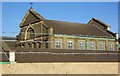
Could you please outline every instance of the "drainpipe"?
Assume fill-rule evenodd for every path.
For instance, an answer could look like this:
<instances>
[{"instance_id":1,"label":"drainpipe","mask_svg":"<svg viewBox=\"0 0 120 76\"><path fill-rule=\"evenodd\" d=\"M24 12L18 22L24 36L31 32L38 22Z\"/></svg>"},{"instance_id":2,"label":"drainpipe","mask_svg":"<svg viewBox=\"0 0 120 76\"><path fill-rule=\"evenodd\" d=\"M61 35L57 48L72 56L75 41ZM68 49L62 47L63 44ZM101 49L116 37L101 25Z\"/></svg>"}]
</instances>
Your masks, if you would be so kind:
<instances>
[{"instance_id":1,"label":"drainpipe","mask_svg":"<svg viewBox=\"0 0 120 76\"><path fill-rule=\"evenodd\" d=\"M119 46L119 41L118 43L119 37L118 33L116 33L116 48L117 46L116 50L118 50Z\"/></svg>"}]
</instances>

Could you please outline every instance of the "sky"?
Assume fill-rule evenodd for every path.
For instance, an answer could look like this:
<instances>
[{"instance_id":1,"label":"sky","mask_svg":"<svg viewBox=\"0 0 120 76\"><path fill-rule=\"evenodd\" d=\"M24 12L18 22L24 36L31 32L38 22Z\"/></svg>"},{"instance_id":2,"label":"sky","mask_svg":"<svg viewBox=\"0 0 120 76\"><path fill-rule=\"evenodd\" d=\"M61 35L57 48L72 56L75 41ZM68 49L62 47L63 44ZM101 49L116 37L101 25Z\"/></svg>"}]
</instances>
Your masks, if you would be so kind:
<instances>
[{"instance_id":1,"label":"sky","mask_svg":"<svg viewBox=\"0 0 120 76\"><path fill-rule=\"evenodd\" d=\"M51 20L56 20L72 22L82 23L86 24L91 19L94 17L98 19L111 26L111 29L109 29L113 32L118 32L118 3L116 2L34 2L32 6L34 10L38 12L40 14L45 18ZM14 37L20 32L20 28L19 26L22 20L26 13L29 9L31 6L29 2L3 2L2 5L2 31L6 33L3 33L3 36L14 36ZM15 33L9 33L11 32L17 32Z\"/></svg>"}]
</instances>

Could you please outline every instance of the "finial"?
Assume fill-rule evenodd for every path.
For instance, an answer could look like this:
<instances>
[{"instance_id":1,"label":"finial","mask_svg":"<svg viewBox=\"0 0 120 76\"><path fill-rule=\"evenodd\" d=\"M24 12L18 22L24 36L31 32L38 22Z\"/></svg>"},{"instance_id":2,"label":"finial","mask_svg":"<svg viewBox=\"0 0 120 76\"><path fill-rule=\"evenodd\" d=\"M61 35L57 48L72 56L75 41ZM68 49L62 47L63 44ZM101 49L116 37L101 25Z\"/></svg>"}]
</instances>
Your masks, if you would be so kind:
<instances>
[{"instance_id":1,"label":"finial","mask_svg":"<svg viewBox=\"0 0 120 76\"><path fill-rule=\"evenodd\" d=\"M32 6L33 2L30 2L31 8L29 9L32 9Z\"/></svg>"}]
</instances>

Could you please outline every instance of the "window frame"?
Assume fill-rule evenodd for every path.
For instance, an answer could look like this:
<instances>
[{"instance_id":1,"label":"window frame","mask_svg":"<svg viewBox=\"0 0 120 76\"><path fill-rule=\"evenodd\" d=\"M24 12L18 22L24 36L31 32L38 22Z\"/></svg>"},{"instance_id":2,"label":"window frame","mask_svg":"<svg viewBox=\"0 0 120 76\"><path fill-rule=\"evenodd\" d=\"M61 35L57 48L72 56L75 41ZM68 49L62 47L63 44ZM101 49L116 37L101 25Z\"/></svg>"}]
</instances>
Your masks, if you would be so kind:
<instances>
[{"instance_id":1,"label":"window frame","mask_svg":"<svg viewBox=\"0 0 120 76\"><path fill-rule=\"evenodd\" d=\"M110 42L109 45L109 49L110 51L114 51L115 49L115 47L114 42ZM112 48L111 46L112 44Z\"/></svg>"},{"instance_id":2,"label":"window frame","mask_svg":"<svg viewBox=\"0 0 120 76\"><path fill-rule=\"evenodd\" d=\"M106 50L105 49L105 42L104 41L100 41L99 44L99 50ZM101 45L102 43L102 47ZM102 48L103 49L101 49L101 48Z\"/></svg>"},{"instance_id":3,"label":"window frame","mask_svg":"<svg viewBox=\"0 0 120 76\"><path fill-rule=\"evenodd\" d=\"M68 41L67 44L67 48L70 49L74 49L74 42L72 41Z\"/></svg>"},{"instance_id":4,"label":"window frame","mask_svg":"<svg viewBox=\"0 0 120 76\"><path fill-rule=\"evenodd\" d=\"M62 40L55 40L55 49L62 49Z\"/></svg>"},{"instance_id":5,"label":"window frame","mask_svg":"<svg viewBox=\"0 0 120 76\"><path fill-rule=\"evenodd\" d=\"M34 39L35 37L35 30L34 29L30 27L30 28L27 29L27 39Z\"/></svg>"},{"instance_id":6,"label":"window frame","mask_svg":"<svg viewBox=\"0 0 120 76\"><path fill-rule=\"evenodd\" d=\"M90 41L89 44L89 50L96 50L96 44L95 46L96 42L94 41ZM91 45L91 43L92 43L92 44Z\"/></svg>"},{"instance_id":7,"label":"window frame","mask_svg":"<svg viewBox=\"0 0 120 76\"><path fill-rule=\"evenodd\" d=\"M85 49L85 42L84 41L79 41L79 48L80 50L84 50ZM81 43L82 43L82 46L81 46ZM81 47L83 47L81 48Z\"/></svg>"}]
</instances>

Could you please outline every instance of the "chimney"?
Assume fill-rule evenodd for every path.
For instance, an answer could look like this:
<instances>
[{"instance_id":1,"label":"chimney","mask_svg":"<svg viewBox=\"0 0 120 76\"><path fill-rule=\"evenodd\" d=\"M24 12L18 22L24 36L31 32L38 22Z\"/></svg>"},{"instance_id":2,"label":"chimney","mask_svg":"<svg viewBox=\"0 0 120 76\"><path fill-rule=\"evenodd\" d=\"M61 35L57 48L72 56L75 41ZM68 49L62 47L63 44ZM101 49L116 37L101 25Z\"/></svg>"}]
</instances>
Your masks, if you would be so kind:
<instances>
[{"instance_id":1,"label":"chimney","mask_svg":"<svg viewBox=\"0 0 120 76\"><path fill-rule=\"evenodd\" d=\"M52 34L53 34L53 28L49 28L49 32L47 33Z\"/></svg>"},{"instance_id":2,"label":"chimney","mask_svg":"<svg viewBox=\"0 0 120 76\"><path fill-rule=\"evenodd\" d=\"M116 38L118 41L119 38L118 33L116 33Z\"/></svg>"}]
</instances>

